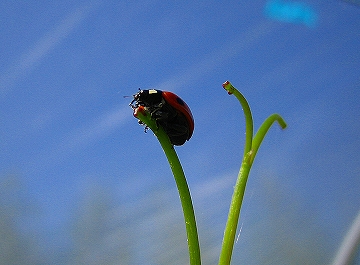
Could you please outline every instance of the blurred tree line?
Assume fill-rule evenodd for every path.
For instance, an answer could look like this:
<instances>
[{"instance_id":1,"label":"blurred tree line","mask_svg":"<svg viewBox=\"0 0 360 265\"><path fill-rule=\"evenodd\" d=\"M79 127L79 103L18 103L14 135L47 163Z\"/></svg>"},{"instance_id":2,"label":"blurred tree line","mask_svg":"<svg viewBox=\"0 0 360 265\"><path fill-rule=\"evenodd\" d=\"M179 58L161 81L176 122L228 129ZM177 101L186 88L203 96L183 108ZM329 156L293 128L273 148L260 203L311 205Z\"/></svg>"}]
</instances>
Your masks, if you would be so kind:
<instances>
[{"instance_id":1,"label":"blurred tree line","mask_svg":"<svg viewBox=\"0 0 360 265\"><path fill-rule=\"evenodd\" d=\"M42 242L41 228L33 224L36 219L43 218L41 211L41 202L34 202L17 175L8 175L0 179L0 264L119 264L188 264L188 259L185 230L179 199L175 188L165 188L160 186L134 201L118 202L111 187L93 183L83 187L84 192L76 208L70 217L63 236L68 239L65 246L56 247L56 236L58 232L54 231L54 242L48 245L55 246L51 251L44 248L49 242ZM245 196L245 203L241 218L239 237L234 250L233 264L329 264L335 251L327 243L331 237L321 225L315 212L301 204L293 195L279 189L279 180L266 176L267 181L262 181L262 185ZM214 179L205 184L200 184L192 189L201 245L203 264L217 264L220 247L232 189L231 183L236 178L232 176L229 181Z\"/></svg>"}]
</instances>

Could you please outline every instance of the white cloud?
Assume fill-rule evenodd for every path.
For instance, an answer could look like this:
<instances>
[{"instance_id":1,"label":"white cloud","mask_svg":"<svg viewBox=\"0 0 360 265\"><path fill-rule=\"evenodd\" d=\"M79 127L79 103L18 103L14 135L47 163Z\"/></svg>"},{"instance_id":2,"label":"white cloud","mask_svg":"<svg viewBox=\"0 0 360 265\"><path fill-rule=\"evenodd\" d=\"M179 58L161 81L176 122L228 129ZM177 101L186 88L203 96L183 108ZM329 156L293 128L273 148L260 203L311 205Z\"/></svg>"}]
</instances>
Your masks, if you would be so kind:
<instances>
[{"instance_id":1,"label":"white cloud","mask_svg":"<svg viewBox=\"0 0 360 265\"><path fill-rule=\"evenodd\" d=\"M41 170L45 167L51 166L55 163L58 163L69 157L70 154L79 150L85 146L109 134L113 131L118 128L130 117L131 109L128 106L120 108L116 108L101 115L89 123L86 124L75 129L51 146L33 158L24 168L31 168L31 170Z\"/></svg>"},{"instance_id":2,"label":"white cloud","mask_svg":"<svg viewBox=\"0 0 360 265\"><path fill-rule=\"evenodd\" d=\"M166 80L154 87L157 89L166 90L170 87L173 91L179 88L187 85L193 82L206 73L211 71L225 61L239 55L240 53L245 51L260 39L274 31L277 25L267 21L256 25L250 28L245 32L241 32L236 38L232 38L229 35L229 39L223 41L226 43L220 50L216 50L209 54L209 55L187 69L173 77Z\"/></svg>"},{"instance_id":3,"label":"white cloud","mask_svg":"<svg viewBox=\"0 0 360 265\"><path fill-rule=\"evenodd\" d=\"M102 115L96 119L91 123L71 133L70 137L64 141L64 144L62 149L66 152L70 150L75 149L87 144L92 141L105 136L118 127L123 123L126 119L131 117L131 109L127 106L120 109L115 109L106 113Z\"/></svg>"},{"instance_id":4,"label":"white cloud","mask_svg":"<svg viewBox=\"0 0 360 265\"><path fill-rule=\"evenodd\" d=\"M0 93L3 95L10 91L12 86L16 81L34 68L36 64L44 58L50 52L76 28L81 24L91 11L96 7L98 2L93 1L77 8L71 12L62 20L49 32L45 36L41 38L26 52L4 72L0 76Z\"/></svg>"}]
</instances>

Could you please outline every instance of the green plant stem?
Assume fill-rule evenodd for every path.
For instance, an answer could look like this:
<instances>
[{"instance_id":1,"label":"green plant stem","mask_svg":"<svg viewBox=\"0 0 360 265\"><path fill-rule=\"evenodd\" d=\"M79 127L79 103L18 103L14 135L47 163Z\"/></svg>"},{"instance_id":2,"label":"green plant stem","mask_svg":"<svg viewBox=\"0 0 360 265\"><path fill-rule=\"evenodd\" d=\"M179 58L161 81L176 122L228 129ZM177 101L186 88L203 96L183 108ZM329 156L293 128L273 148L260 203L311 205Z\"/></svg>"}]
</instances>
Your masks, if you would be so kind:
<instances>
[{"instance_id":1,"label":"green plant stem","mask_svg":"<svg viewBox=\"0 0 360 265\"><path fill-rule=\"evenodd\" d=\"M238 223L240 215L240 211L245 191L247 181L251 167L250 161L251 153L252 142L253 132L253 120L250 107L245 97L227 80L223 85L224 89L227 90L228 94L233 94L239 101L243 109L245 120L245 143L243 159L235 186L231 202L227 221L224 233L223 241L220 255L219 260L219 265L226 265L230 264L237 228Z\"/></svg>"},{"instance_id":2,"label":"green plant stem","mask_svg":"<svg viewBox=\"0 0 360 265\"><path fill-rule=\"evenodd\" d=\"M249 155L245 155L244 159L241 166L235 186L230 207L227 221L224 233L223 241L220 255L219 260L219 265L229 265L231 260L232 253L235 240L235 236L237 231L237 227L240 215L240 211L245 191L246 184L251 167L251 166L248 162Z\"/></svg>"},{"instance_id":3,"label":"green plant stem","mask_svg":"<svg viewBox=\"0 0 360 265\"><path fill-rule=\"evenodd\" d=\"M253 129L253 120L251 110L249 105L245 97L228 81L227 80L224 84L223 82L223 88L227 91L229 95L233 94L239 101L243 109L245 120L245 139L244 154L244 158L251 149L252 145Z\"/></svg>"},{"instance_id":4,"label":"green plant stem","mask_svg":"<svg viewBox=\"0 0 360 265\"><path fill-rule=\"evenodd\" d=\"M237 98L242 106L245 118L246 130L244 154L237 180L235 186L229 211L228 218L225 229L224 236L218 265L229 265L231 260L240 213L242 203L245 191L246 185L253 161L260 146L268 130L275 121L278 121L281 127L285 129L286 124L280 115L274 114L268 117L260 127L254 138L253 137L253 121L251 111L248 103L244 96L227 80L223 85L224 89L227 90L228 94L234 94Z\"/></svg>"},{"instance_id":5,"label":"green plant stem","mask_svg":"<svg viewBox=\"0 0 360 265\"><path fill-rule=\"evenodd\" d=\"M150 118L150 115L146 115L146 113L138 112L136 116L139 119L151 129L154 133L158 139L164 151L175 179L179 194L184 216L187 235L188 248L189 252L190 264L193 265L200 265L201 263L200 249L195 216L189 188L186 180L185 175L178 157L173 145L171 143L168 136L162 128L157 126L155 121Z\"/></svg>"},{"instance_id":6,"label":"green plant stem","mask_svg":"<svg viewBox=\"0 0 360 265\"><path fill-rule=\"evenodd\" d=\"M258 130L253 139L252 144L252 151L250 163L251 166L253 162L259 148L266 134L274 122L278 122L282 129L286 129L287 125L286 123L280 115L275 113L275 114L270 115L263 123Z\"/></svg>"}]
</instances>

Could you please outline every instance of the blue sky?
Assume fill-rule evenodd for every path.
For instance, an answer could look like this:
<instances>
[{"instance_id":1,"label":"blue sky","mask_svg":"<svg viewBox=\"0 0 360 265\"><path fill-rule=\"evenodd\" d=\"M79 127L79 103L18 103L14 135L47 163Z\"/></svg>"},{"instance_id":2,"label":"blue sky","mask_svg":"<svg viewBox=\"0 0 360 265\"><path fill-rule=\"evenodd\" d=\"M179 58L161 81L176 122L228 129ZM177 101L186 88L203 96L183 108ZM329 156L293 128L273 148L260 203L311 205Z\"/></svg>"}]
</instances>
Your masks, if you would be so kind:
<instances>
[{"instance_id":1,"label":"blue sky","mask_svg":"<svg viewBox=\"0 0 360 265\"><path fill-rule=\"evenodd\" d=\"M276 125L270 130L259 152L250 176L240 223L241 233L234 250L234 261L246 260L246 264L266 264L254 259L254 252L260 260L271 254L278 264L289 263L285 254L271 249L263 238L275 243L281 233L276 221L283 221L292 236L288 238L299 250L297 254L306 253L307 241L317 230L322 251L312 262L328 263L359 210L360 192L359 142L360 84L360 7L343 1L230 1L223 3L212 1L179 2L139 1L129 3L100 1L29 1L25 3L5 1L0 4L0 45L2 53L0 61L0 149L0 175L5 209L16 212L12 219L17 240L32 239L37 248L21 254L26 257L35 251L38 259L62 264L71 262L77 255L73 224L94 210L98 202L109 201L105 215L110 217L101 223L105 227L95 240L104 242L120 229L131 241L129 264L151 260L150 264L160 264L157 253L168 243L157 242L161 236L148 230L162 231L156 223L176 223L165 237L177 229L184 234L182 216L174 181L164 155L155 137L137 124L128 105L136 90L153 88L175 92L190 105L195 121L195 131L190 141L176 149L184 167L193 197L199 225L200 239L207 242L204 252L209 264L216 262L232 191L240 164L244 137L244 119L238 102L223 90L221 84L228 79L246 96L252 109L256 128L273 112L281 113L289 127L282 132ZM187 261L186 248L178 250L182 259ZM101 257L110 250L96 249ZM114 241L112 246L121 244L121 238Z\"/></svg>"}]
</instances>

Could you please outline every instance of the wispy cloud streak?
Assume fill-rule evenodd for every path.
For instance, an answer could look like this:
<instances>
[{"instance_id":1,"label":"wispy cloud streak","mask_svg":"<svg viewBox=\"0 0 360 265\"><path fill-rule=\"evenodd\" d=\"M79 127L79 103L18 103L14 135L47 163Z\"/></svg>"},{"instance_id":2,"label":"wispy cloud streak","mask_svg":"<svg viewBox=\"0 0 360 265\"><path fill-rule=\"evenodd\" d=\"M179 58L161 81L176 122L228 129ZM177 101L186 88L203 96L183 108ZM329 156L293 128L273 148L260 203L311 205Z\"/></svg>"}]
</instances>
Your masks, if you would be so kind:
<instances>
[{"instance_id":1,"label":"wispy cloud streak","mask_svg":"<svg viewBox=\"0 0 360 265\"><path fill-rule=\"evenodd\" d=\"M68 139L66 139L62 148L60 149L64 152L68 152L74 149L78 149L80 147L98 139L104 137L109 134L114 130L122 125L125 121L131 117L131 109L127 106L119 109L118 108L108 112L102 115L96 119L91 123L81 128L76 131L72 132Z\"/></svg>"},{"instance_id":2,"label":"wispy cloud streak","mask_svg":"<svg viewBox=\"0 0 360 265\"><path fill-rule=\"evenodd\" d=\"M61 21L49 32L43 37L38 40L35 45L22 55L19 60L15 62L4 72L0 76L0 95L3 96L8 92L9 92L16 81L34 68L36 64L40 61L50 52L75 29L81 24L91 11L96 7L98 2L91 2L75 9Z\"/></svg>"},{"instance_id":3,"label":"wispy cloud streak","mask_svg":"<svg viewBox=\"0 0 360 265\"><path fill-rule=\"evenodd\" d=\"M100 115L88 123L73 130L66 135L52 146L40 153L30 161L29 165L24 167L29 169L31 171L33 170L38 171L58 163L60 163L65 159L70 157L73 153L78 151L101 138L105 137L123 125L127 120L131 118L131 110L127 105L126 107L118 108L114 109Z\"/></svg>"},{"instance_id":4,"label":"wispy cloud streak","mask_svg":"<svg viewBox=\"0 0 360 265\"><path fill-rule=\"evenodd\" d=\"M267 22L263 22L254 26L246 31L235 38L232 39L230 35L228 40L223 40L226 44L219 50L214 51L204 58L197 63L191 66L187 69L175 76L158 84L155 88L162 90L166 90L170 88L174 90L187 85L193 82L199 78L203 75L211 71L217 67L222 63L238 55L246 50L263 37L269 34L275 30L275 24Z\"/></svg>"}]
</instances>

